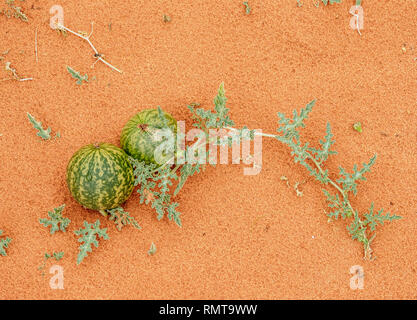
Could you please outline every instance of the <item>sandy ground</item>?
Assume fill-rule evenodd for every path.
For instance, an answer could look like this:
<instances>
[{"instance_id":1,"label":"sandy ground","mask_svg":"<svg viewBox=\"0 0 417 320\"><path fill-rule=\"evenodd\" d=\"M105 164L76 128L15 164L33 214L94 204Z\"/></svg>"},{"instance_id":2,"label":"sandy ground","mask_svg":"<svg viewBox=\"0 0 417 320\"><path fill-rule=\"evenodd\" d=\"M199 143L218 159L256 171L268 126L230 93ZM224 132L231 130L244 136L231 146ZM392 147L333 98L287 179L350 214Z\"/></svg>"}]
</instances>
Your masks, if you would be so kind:
<instances>
[{"instance_id":1,"label":"sandy ground","mask_svg":"<svg viewBox=\"0 0 417 320\"><path fill-rule=\"evenodd\" d=\"M97 1L59 1L65 11L65 25L75 30L89 31L91 21L95 22L92 41L111 63L125 72L121 75L98 62L92 70L93 52L87 43L74 36L62 37L49 27L51 1L26 0L18 3L28 15L29 23L0 16L0 51L10 50L6 57L21 76L36 78L27 82L0 81L0 229L13 239L7 257L0 257L0 299L223 299L372 299L417 298L416 135L417 63L415 1L364 1L365 23L361 36L349 27L349 9L354 1L344 0L343 4L317 8L308 0L299 9L295 0L250 0L251 14L246 16L241 1ZM308 140L317 141L323 137L327 120L332 124L338 155L329 160L328 168L336 172L338 164L348 168L366 161L376 152L378 159L366 182L360 184L353 205L364 212L372 202L404 218L380 228L373 246L378 259L364 262L361 244L350 239L344 222L328 223L324 211L327 207L319 184L309 177L304 168L292 162L288 148L272 140L263 140L263 170L256 176L243 176L244 165L220 165L190 179L177 199L183 222L182 230L166 219L158 222L152 208L140 204L137 193L124 206L141 223L142 231L127 227L119 233L113 224L94 212L85 210L71 198L65 182L66 165L72 154L84 144L101 141L117 144L122 127L131 116L142 109L160 105L179 120L192 121L186 105L195 101L210 109L218 87L224 81L232 117L236 123L274 133L277 126L277 111L289 113L316 98L317 104L302 134ZM111 240L105 241L78 267L75 263L79 245L73 231L81 227L83 220L94 222L98 217L107 228ZM49 285L51 260L47 262L44 275L36 269L42 264L44 252L65 250L65 258L58 263L64 268L64 290L52 290ZM66 203L65 215L72 220L68 232L53 235L37 221L47 216L47 211ZM46 143L38 137L25 116L27 111L63 136ZM349 269L355 265L363 266L365 274L363 290L351 290ZM65 69L67 65L96 79L79 87ZM300 198L279 179L284 175L292 182L304 181ZM351 128L355 121L362 121L364 131L360 134ZM35 29L38 33L38 63L34 57ZM157 247L157 254L150 257L146 253L153 241ZM173 20L164 24L162 14L168 14ZM0 79L8 76L3 70Z\"/></svg>"}]
</instances>

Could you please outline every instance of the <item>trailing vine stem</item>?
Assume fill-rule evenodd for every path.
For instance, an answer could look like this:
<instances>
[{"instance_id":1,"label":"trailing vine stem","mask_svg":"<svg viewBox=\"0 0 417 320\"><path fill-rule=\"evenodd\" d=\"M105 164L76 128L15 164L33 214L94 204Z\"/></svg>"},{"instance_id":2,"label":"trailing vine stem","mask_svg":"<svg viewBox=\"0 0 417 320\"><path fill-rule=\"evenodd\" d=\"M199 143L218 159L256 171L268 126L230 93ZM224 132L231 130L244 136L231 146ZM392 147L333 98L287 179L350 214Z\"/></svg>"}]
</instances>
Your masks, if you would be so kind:
<instances>
[{"instance_id":1,"label":"trailing vine stem","mask_svg":"<svg viewBox=\"0 0 417 320\"><path fill-rule=\"evenodd\" d=\"M349 208L352 214L354 215L355 219L360 225L363 231L362 237L364 238L360 241L364 243L364 258L369 257L370 261L372 258L372 250L370 246L372 239L373 241L374 235L369 241L366 234L366 228L363 227L363 223L357 213L353 208L350 202L348 194L334 181L328 177L328 182L342 195L343 199ZM307 158L313 162L313 163L319 171L321 175L325 175L325 173L320 165L316 160L310 153L306 151ZM269 138L277 138L277 135L265 133L256 132L253 134ZM238 131L237 129L229 127L225 129L228 129L234 131Z\"/></svg>"},{"instance_id":2,"label":"trailing vine stem","mask_svg":"<svg viewBox=\"0 0 417 320\"><path fill-rule=\"evenodd\" d=\"M206 139L201 139L182 150L177 149L175 154L167 161L160 165L149 165L132 160L136 176L134 185L142 185L138 192L141 196L141 203L147 203L152 202L152 206L158 212L158 221L167 213L169 220L173 220L181 227L180 213L176 210L178 203L171 201L183 187L188 178L206 167L201 163L192 161L199 153L200 145L213 144L232 147L233 143L238 143L242 140L254 140L256 136L276 139L292 149L291 154L294 158L294 162L303 165L315 179L325 185L330 184L337 192L332 194L324 188L322 190L325 195L330 211L326 213L330 221L341 219L353 218L346 228L353 239L359 241L364 247L364 258L373 259L372 250L370 246L376 234L376 227L390 221L401 219L399 215L391 214L381 209L375 212L373 202L367 212L360 215L358 211L353 209L349 199L350 192L357 195L357 182L366 180L364 174L370 171L376 159L376 154L360 168L355 164L351 173L339 166L339 179L330 179L328 169L323 168L325 161L331 156L338 153L331 148L334 143L331 127L328 122L324 139L319 141L321 146L317 148L310 147L308 141L302 144L299 129L305 127L304 123L316 102L312 101L299 111L294 110L291 117L287 117L285 114L278 112L278 134L263 133L259 130L249 130L246 126L241 129L235 128L235 124L229 117L223 82L214 101L215 109L207 110L194 103L188 106L194 120L193 125L204 133ZM211 129L217 130L226 129L222 137L209 135ZM169 188L174 180L179 180L172 197ZM186 158L184 163L175 163L175 157L180 158ZM211 151L204 150L207 156Z\"/></svg>"},{"instance_id":3,"label":"trailing vine stem","mask_svg":"<svg viewBox=\"0 0 417 320\"><path fill-rule=\"evenodd\" d=\"M370 248L370 244L372 240L370 242L368 239L366 234L366 230L367 229L363 228L363 223L357 213L353 208L350 202L348 194L335 182L332 179L328 178L328 182L343 196L343 199L348 206L350 210L355 217L355 219L360 225L363 231L363 239L364 247L364 258L369 257L370 261L372 258L372 249ZM324 175L324 172L320 165L314 158L310 153L307 153L309 158L314 164L322 175Z\"/></svg>"},{"instance_id":4,"label":"trailing vine stem","mask_svg":"<svg viewBox=\"0 0 417 320\"><path fill-rule=\"evenodd\" d=\"M372 251L370 245L374 237L373 235L369 241L366 233L366 229L362 221L357 213L353 208L350 202L348 194L343 190L339 184L328 177L328 183L332 185L341 195L346 204L349 208L350 212L354 215L355 220L358 222L361 227L362 233L362 237L361 241L364 245L364 258L369 258L369 260L373 260ZM323 169L316 159L308 152L306 152L308 159L312 161L312 162L319 171L322 176L326 173L323 170ZM277 139L278 135L254 131L254 135L256 135L268 138L272 138ZM172 162L175 158L175 156L171 158L160 167L153 170L153 172L157 172L164 168ZM231 132L238 132L239 130L235 128L229 127L224 127ZM170 172L175 173L181 166L179 163ZM198 147L206 142L197 142L193 144L193 147Z\"/></svg>"}]
</instances>

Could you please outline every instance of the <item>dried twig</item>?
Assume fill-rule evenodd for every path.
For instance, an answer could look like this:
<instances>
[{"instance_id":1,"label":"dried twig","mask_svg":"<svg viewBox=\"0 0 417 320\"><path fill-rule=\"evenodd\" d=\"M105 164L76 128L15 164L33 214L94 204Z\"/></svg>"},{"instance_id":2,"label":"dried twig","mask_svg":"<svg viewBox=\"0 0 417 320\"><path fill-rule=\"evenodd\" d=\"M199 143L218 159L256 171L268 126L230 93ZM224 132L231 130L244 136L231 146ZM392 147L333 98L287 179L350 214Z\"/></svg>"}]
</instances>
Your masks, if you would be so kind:
<instances>
[{"instance_id":1,"label":"dried twig","mask_svg":"<svg viewBox=\"0 0 417 320\"><path fill-rule=\"evenodd\" d=\"M104 59L102 54L100 54L91 42L90 39L93 33L93 21L91 24L91 31L89 35L87 36L83 36L83 35L72 30L60 24L56 24L57 28L58 29L62 31L66 31L73 34L78 37L88 42L88 43L95 53L94 56L97 60L92 66L93 67L97 61L100 61L107 65L107 66L120 73L122 73L123 72L109 63Z\"/></svg>"},{"instance_id":2,"label":"dried twig","mask_svg":"<svg viewBox=\"0 0 417 320\"><path fill-rule=\"evenodd\" d=\"M11 78L2 79L1 81L15 80L18 81L22 82L24 81L35 80L32 78L22 78L17 74L16 69L9 67L11 66L11 62L6 62L5 66L5 70L11 72L11 73L13 77Z\"/></svg>"},{"instance_id":3,"label":"dried twig","mask_svg":"<svg viewBox=\"0 0 417 320\"><path fill-rule=\"evenodd\" d=\"M357 18L356 19L357 30L360 36L361 36L360 28L359 23L359 14L354 14L352 15Z\"/></svg>"}]
</instances>

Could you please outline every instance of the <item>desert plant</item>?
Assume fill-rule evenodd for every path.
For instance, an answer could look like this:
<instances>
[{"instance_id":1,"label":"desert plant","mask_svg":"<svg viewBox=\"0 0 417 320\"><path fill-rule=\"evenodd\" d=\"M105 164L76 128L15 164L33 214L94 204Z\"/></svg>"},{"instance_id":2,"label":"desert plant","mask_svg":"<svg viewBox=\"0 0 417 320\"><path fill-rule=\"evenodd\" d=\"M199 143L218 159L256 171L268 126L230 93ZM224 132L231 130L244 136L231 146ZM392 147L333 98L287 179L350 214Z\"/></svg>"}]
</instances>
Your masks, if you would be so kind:
<instances>
[{"instance_id":1,"label":"desert plant","mask_svg":"<svg viewBox=\"0 0 417 320\"><path fill-rule=\"evenodd\" d=\"M28 22L28 18L24 12L23 12L21 7L15 5L15 0L5 0L6 6L7 4L7 9L0 11L0 14L4 14L7 18L15 17L13 18L19 19L25 22Z\"/></svg>"},{"instance_id":2,"label":"desert plant","mask_svg":"<svg viewBox=\"0 0 417 320\"><path fill-rule=\"evenodd\" d=\"M363 244L365 257L371 259L372 255L371 244L375 236L375 229L377 225L382 225L387 221L398 220L399 216L386 213L382 210L375 213L372 204L369 212L362 215L352 207L350 200L351 194L356 195L358 181L365 180L364 174L369 172L376 159L376 155L372 157L368 163L364 163L362 169L355 165L351 174L340 166L339 179L329 177L336 174L331 174L325 167L325 163L331 155L337 154L332 148L334 142L329 122L327 125L325 139L320 141L320 148L312 148L309 143L302 143L299 130L305 126L304 122L315 104L315 99L298 113L295 109L291 118L282 113L278 113L278 134L271 134L256 132L252 130L234 128L234 123L229 117L224 88L222 83L214 100L214 110L206 110L194 104L188 106L194 120L193 126L204 131L207 143L224 144L230 144L241 139L254 139L255 135L274 139L290 147L296 163L303 165L311 175L324 185L334 188L336 193L331 193L327 189L323 190L331 209L327 215L330 220L351 219L351 223L348 230L352 238ZM135 170L135 185L140 185L139 191L141 203L152 203L158 214L158 219L162 219L165 213L181 227L180 213L176 210L178 203L172 201L173 196L177 195L189 177L199 172L205 167L201 164L187 162L173 166L171 160L161 166L151 165L130 158ZM219 137L213 138L209 136L209 129L227 129L232 134L223 139ZM185 157L196 152L199 141L186 148ZM174 180L179 180L173 195L169 192ZM181 151L177 149L177 156Z\"/></svg>"},{"instance_id":3,"label":"desert plant","mask_svg":"<svg viewBox=\"0 0 417 320\"><path fill-rule=\"evenodd\" d=\"M321 0L324 5L327 6L329 4L341 3L343 1L339 0ZM318 1L314 4L318 7L319 6L319 2Z\"/></svg>"},{"instance_id":4,"label":"desert plant","mask_svg":"<svg viewBox=\"0 0 417 320\"><path fill-rule=\"evenodd\" d=\"M0 239L0 255L3 256L7 256L6 250L4 249L7 249L12 241L12 239L8 237L7 237L3 239ZM3 232L4 231L0 230L0 236L2 236Z\"/></svg>"},{"instance_id":5,"label":"desert plant","mask_svg":"<svg viewBox=\"0 0 417 320\"><path fill-rule=\"evenodd\" d=\"M27 115L29 120L33 126L38 132L37 131L37 136L38 136L44 140L48 140L51 139L50 132L51 134L51 129L49 126L47 129L43 129L42 124L42 122L38 121L28 112L27 111Z\"/></svg>"},{"instance_id":6,"label":"desert plant","mask_svg":"<svg viewBox=\"0 0 417 320\"><path fill-rule=\"evenodd\" d=\"M107 228L100 229L100 221L96 219L96 223L90 224L86 221L84 221L84 228L74 231L75 235L82 236L78 240L78 242L82 243L79 249L79 253L77 257L77 265L79 265L88 254L90 252L92 252L92 245L94 245L97 249L99 245L98 238L106 240L110 239L106 232Z\"/></svg>"},{"instance_id":7,"label":"desert plant","mask_svg":"<svg viewBox=\"0 0 417 320\"><path fill-rule=\"evenodd\" d=\"M117 207L117 208L106 210L102 213L103 215L108 216L110 221L114 221L116 227L120 232L123 227L127 225L131 225L137 229L141 230L141 228L135 219L127 212L121 207Z\"/></svg>"},{"instance_id":8,"label":"desert plant","mask_svg":"<svg viewBox=\"0 0 417 320\"><path fill-rule=\"evenodd\" d=\"M71 75L74 79L77 79L76 84L81 85L82 85L83 82L88 82L88 75L86 74L83 76L78 72L71 68L72 67L66 66L67 70Z\"/></svg>"},{"instance_id":9,"label":"desert plant","mask_svg":"<svg viewBox=\"0 0 417 320\"><path fill-rule=\"evenodd\" d=\"M68 226L71 221L70 219L63 217L62 213L65 207L65 204L53 209L53 211L48 211L48 213L49 219L39 219L39 221L43 226L47 227L51 226L50 234L54 234L57 231L61 230L62 232L66 232L66 230Z\"/></svg>"},{"instance_id":10,"label":"desert plant","mask_svg":"<svg viewBox=\"0 0 417 320\"><path fill-rule=\"evenodd\" d=\"M371 243L375 236L374 230L378 224L383 225L385 221L391 221L399 219L399 216L386 213L384 216L382 208L378 213L374 213L372 203L369 213L364 214L362 218L357 210L353 209L349 198L351 194L357 195L357 184L359 180L366 181L364 174L370 171L376 159L376 155L373 156L368 163L364 163L362 168L359 169L357 165L354 165L352 174L348 172L343 168L339 166L339 179L335 180L330 178L329 173L324 164L330 155L337 154L331 148L334 143L329 122L327 125L325 139L320 141L321 148L317 149L309 146L309 143L302 143L300 138L299 129L305 127L304 123L316 102L312 100L299 114L294 110L292 118L287 118L283 113L277 113L280 118L278 132L281 134L276 136L276 139L287 145L291 148L295 163L299 163L305 167L311 175L324 185L328 185L336 189L336 194L332 194L328 191L324 189L323 191L327 199L331 211L328 215L329 219L332 220L352 218L353 220L348 230L352 237L362 243L364 248L364 257L372 258L372 254Z\"/></svg>"},{"instance_id":11,"label":"desert plant","mask_svg":"<svg viewBox=\"0 0 417 320\"><path fill-rule=\"evenodd\" d=\"M166 136L172 137L175 135L177 128L177 121L169 114L162 111L160 107L156 109L149 109L143 110L135 115L127 122L122 131L120 140L121 146L128 155L140 161L143 161L148 164L157 164L164 162L164 158L170 159L173 155L174 151L173 148L170 153L158 158L155 157L155 152L160 146Z\"/></svg>"},{"instance_id":12,"label":"desert plant","mask_svg":"<svg viewBox=\"0 0 417 320\"><path fill-rule=\"evenodd\" d=\"M358 132L361 133L362 133L362 126L361 122L357 122L353 124L353 129Z\"/></svg>"},{"instance_id":13,"label":"desert plant","mask_svg":"<svg viewBox=\"0 0 417 320\"><path fill-rule=\"evenodd\" d=\"M246 15L249 15L251 12L251 8L248 2L246 0L245 2L243 2L244 7L245 5L245 11Z\"/></svg>"},{"instance_id":14,"label":"desert plant","mask_svg":"<svg viewBox=\"0 0 417 320\"><path fill-rule=\"evenodd\" d=\"M45 252L44 257L43 264L37 268L39 269L37 270L43 270L45 266L47 261L51 258L55 259L55 261L59 261L63 258L64 254L64 252L62 251L58 252L53 252L52 254L46 253ZM44 275L44 272L42 272L42 275Z\"/></svg>"}]
</instances>

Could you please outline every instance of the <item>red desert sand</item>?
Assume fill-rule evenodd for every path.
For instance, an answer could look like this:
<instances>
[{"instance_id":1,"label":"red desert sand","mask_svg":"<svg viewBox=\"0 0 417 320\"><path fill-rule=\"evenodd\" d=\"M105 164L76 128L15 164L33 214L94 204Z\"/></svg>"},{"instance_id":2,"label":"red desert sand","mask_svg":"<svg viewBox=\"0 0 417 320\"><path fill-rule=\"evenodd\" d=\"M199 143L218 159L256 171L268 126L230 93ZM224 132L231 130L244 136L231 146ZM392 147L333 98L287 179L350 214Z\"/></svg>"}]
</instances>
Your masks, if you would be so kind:
<instances>
[{"instance_id":1,"label":"red desert sand","mask_svg":"<svg viewBox=\"0 0 417 320\"><path fill-rule=\"evenodd\" d=\"M299 8L296 0L250 0L251 13L247 15L241 1L85 1L62 1L66 28L89 32L93 21L95 30L90 40L108 62L124 72L118 73L101 62L94 64L94 53L87 42L71 34L65 37L50 28L50 10L55 1L27 0L18 4L29 18L28 22L0 15L0 52L8 51L1 63L1 79L11 76L2 66L9 60L19 76L35 80L0 82L0 229L13 240L5 257L0 257L0 299L412 299L416 299L417 264L416 91L417 74L416 21L417 3L413 1L363 1L364 26L360 34L349 26L351 1L317 8L308 0ZM325 212L328 208L319 183L299 164L295 164L288 147L271 139L263 139L263 166L259 175L243 175L244 164L218 165L190 178L176 199L182 214L182 228L165 218L159 222L152 207L139 203L139 195L135 192L123 206L143 227L140 231L127 225L120 233L111 222L96 212L84 209L71 197L65 181L67 164L73 153L85 144L101 141L118 145L122 127L135 113L158 105L191 128L191 115L186 106L193 101L210 110L220 82L224 82L231 116L236 125L276 133L278 112L289 114L295 109L299 110L315 98L317 102L301 134L306 141L317 141L323 137L327 121L331 123L338 153L328 160L327 168L337 174L339 165L351 169L355 163L362 164L376 152L378 158L366 181L359 184L357 197L352 198L353 205L364 213L372 203L403 218L379 228L373 246L376 260L364 261L361 243L351 240L346 228L348 221L328 223ZM99 219L111 238L102 241L78 267L76 261L79 244L74 231L80 229L84 220L91 223ZM66 203L64 215L72 220L66 233L58 232L53 235L38 222L52 209ZM26 112L61 134L60 138L43 141L28 121ZM62 266L64 273L64 290L51 290L49 268L55 264ZM351 290L351 266L362 266L364 273L364 289ZM89 76L89 82L79 86L66 69L66 65ZM66 256L58 262L50 258L40 271L45 252L64 251ZM298 197L291 186L300 181L303 197ZM351 128L355 122L362 122L362 134ZM153 241L158 249L153 256L147 254ZM281 179L282 175L287 177L291 188ZM172 20L164 22L164 14Z\"/></svg>"}]
</instances>

